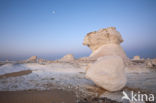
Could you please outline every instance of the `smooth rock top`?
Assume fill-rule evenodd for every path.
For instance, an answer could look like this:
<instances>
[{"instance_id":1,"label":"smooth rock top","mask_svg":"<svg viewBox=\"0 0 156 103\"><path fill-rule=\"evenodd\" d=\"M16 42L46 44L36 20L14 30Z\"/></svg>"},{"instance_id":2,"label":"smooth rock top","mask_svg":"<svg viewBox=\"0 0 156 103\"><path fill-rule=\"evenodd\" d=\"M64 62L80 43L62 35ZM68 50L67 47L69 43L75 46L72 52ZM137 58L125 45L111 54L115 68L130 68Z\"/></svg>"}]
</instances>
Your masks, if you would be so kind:
<instances>
[{"instance_id":1,"label":"smooth rock top","mask_svg":"<svg viewBox=\"0 0 156 103\"><path fill-rule=\"evenodd\" d=\"M97 49L103 45L108 44L121 44L119 43L123 42L123 40L120 34L116 29L115 27L108 27L110 28L103 29L96 31L88 33L84 39L83 45L87 45L92 51L98 50Z\"/></svg>"},{"instance_id":2,"label":"smooth rock top","mask_svg":"<svg viewBox=\"0 0 156 103\"><path fill-rule=\"evenodd\" d=\"M31 63L37 62L37 56L31 56L33 57L28 58L26 62L33 62Z\"/></svg>"},{"instance_id":3,"label":"smooth rock top","mask_svg":"<svg viewBox=\"0 0 156 103\"><path fill-rule=\"evenodd\" d=\"M72 54L68 54L66 55L59 60L60 61L71 61L75 60L74 56Z\"/></svg>"},{"instance_id":4,"label":"smooth rock top","mask_svg":"<svg viewBox=\"0 0 156 103\"><path fill-rule=\"evenodd\" d=\"M134 55L133 60L140 60L140 56L135 56Z\"/></svg>"}]
</instances>

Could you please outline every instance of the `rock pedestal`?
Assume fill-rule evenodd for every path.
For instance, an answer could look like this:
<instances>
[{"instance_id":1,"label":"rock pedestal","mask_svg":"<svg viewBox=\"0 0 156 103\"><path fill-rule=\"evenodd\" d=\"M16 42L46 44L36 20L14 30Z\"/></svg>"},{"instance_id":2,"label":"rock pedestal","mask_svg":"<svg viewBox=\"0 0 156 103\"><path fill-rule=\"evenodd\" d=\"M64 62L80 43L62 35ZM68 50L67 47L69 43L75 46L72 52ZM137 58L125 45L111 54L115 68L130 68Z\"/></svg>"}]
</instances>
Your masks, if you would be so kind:
<instances>
[{"instance_id":1,"label":"rock pedestal","mask_svg":"<svg viewBox=\"0 0 156 103\"><path fill-rule=\"evenodd\" d=\"M126 78L125 70L123 61L121 57L119 56L103 56L105 57L100 57L95 63L91 64L90 65L88 71L87 69L86 77L90 79L97 85L109 91L116 91L120 90L125 86L127 81Z\"/></svg>"}]
</instances>

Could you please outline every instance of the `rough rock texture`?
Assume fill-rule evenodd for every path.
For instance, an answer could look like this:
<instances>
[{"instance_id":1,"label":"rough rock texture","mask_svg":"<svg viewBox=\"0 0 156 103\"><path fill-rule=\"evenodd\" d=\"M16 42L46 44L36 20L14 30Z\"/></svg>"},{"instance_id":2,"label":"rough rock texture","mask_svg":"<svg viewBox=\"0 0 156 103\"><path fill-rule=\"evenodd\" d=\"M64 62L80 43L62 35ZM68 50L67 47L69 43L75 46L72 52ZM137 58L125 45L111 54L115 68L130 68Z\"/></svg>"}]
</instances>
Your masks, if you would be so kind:
<instances>
[{"instance_id":1,"label":"rough rock texture","mask_svg":"<svg viewBox=\"0 0 156 103\"><path fill-rule=\"evenodd\" d=\"M109 27L111 28L102 29L98 31L88 33L86 37L85 36L83 44L86 45L91 48L92 51L94 51L98 49L100 47L105 44L111 44L109 43L117 44L121 44L119 43L123 42L123 40L119 32L115 30L117 29L113 27Z\"/></svg>"},{"instance_id":2,"label":"rough rock texture","mask_svg":"<svg viewBox=\"0 0 156 103\"><path fill-rule=\"evenodd\" d=\"M104 45L99 48L90 55L90 58L93 59L93 60L103 56L116 55L122 57L126 62L128 58L120 45L116 44L106 44L108 45Z\"/></svg>"},{"instance_id":3,"label":"rough rock texture","mask_svg":"<svg viewBox=\"0 0 156 103\"><path fill-rule=\"evenodd\" d=\"M66 55L59 60L59 61L63 61L67 62L75 60L74 56L72 54L68 54Z\"/></svg>"},{"instance_id":4,"label":"rough rock texture","mask_svg":"<svg viewBox=\"0 0 156 103\"><path fill-rule=\"evenodd\" d=\"M40 64L46 64L47 62L47 60L40 58L38 60L39 65Z\"/></svg>"},{"instance_id":5,"label":"rough rock texture","mask_svg":"<svg viewBox=\"0 0 156 103\"><path fill-rule=\"evenodd\" d=\"M37 56L34 56L30 57L30 58L25 61L31 63L36 63L37 61Z\"/></svg>"},{"instance_id":6,"label":"rough rock texture","mask_svg":"<svg viewBox=\"0 0 156 103\"><path fill-rule=\"evenodd\" d=\"M99 30L94 32L88 33L84 39L83 45L87 45L92 51L92 54L90 56L91 59L95 59L95 60L99 58L100 57L108 55L117 55L122 57L125 61L129 59L128 58L125 53L124 51L120 45L123 41L123 40L120 34L116 29L115 27L110 27L108 28Z\"/></svg>"},{"instance_id":7,"label":"rough rock texture","mask_svg":"<svg viewBox=\"0 0 156 103\"><path fill-rule=\"evenodd\" d=\"M82 57L77 60L83 61L86 61L90 59L87 57Z\"/></svg>"},{"instance_id":8,"label":"rough rock texture","mask_svg":"<svg viewBox=\"0 0 156 103\"><path fill-rule=\"evenodd\" d=\"M89 65L89 67L86 74L86 77L90 79L97 85L109 91L116 91L120 90L125 86L127 81L125 71L124 63L121 57L119 56L105 56L100 58L94 63Z\"/></svg>"},{"instance_id":9,"label":"rough rock texture","mask_svg":"<svg viewBox=\"0 0 156 103\"><path fill-rule=\"evenodd\" d=\"M140 56L135 56L134 55L133 60L140 60Z\"/></svg>"},{"instance_id":10,"label":"rough rock texture","mask_svg":"<svg viewBox=\"0 0 156 103\"><path fill-rule=\"evenodd\" d=\"M156 66L156 59L152 59L151 62L152 60L152 64Z\"/></svg>"}]
</instances>

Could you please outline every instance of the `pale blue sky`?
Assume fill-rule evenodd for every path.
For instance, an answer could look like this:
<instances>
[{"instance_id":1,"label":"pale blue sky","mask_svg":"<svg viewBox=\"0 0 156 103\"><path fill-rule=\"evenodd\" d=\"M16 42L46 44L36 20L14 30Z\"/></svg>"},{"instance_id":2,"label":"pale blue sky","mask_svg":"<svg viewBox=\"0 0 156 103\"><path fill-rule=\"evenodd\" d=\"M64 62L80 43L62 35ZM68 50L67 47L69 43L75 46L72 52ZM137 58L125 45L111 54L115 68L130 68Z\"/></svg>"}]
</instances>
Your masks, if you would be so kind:
<instances>
[{"instance_id":1,"label":"pale blue sky","mask_svg":"<svg viewBox=\"0 0 156 103\"><path fill-rule=\"evenodd\" d=\"M126 52L129 57L136 55L140 55L142 57L156 57L156 0L0 0L0 60L10 59L11 60L15 60L24 59L30 56L35 55L47 59L55 59L60 57L66 54L70 53L77 57L88 56L91 52L89 48L82 45L83 40L85 35L89 32L108 27L113 26L121 33L124 40L122 46Z\"/></svg>"}]
</instances>

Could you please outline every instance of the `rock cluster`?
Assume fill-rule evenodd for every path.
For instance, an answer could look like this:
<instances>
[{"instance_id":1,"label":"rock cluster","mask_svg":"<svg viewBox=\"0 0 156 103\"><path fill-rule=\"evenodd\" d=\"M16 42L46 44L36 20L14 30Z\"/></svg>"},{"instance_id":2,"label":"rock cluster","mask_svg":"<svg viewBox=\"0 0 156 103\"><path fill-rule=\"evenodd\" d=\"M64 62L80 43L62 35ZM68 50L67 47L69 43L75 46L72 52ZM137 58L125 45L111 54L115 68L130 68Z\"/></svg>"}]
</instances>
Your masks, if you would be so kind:
<instances>
[{"instance_id":1,"label":"rock cluster","mask_svg":"<svg viewBox=\"0 0 156 103\"><path fill-rule=\"evenodd\" d=\"M91 64L87 67L86 73L86 77L90 79L96 84L101 87L109 91L115 91L120 90L125 86L127 81L125 71L125 62L127 62L129 60L124 51L120 45L123 41L123 40L120 34L116 29L115 27L109 27L111 28L101 29L101 30L89 33L88 33L84 39L83 45L87 45L92 51L92 53L89 57L90 59L95 60L96 60L95 63Z\"/></svg>"},{"instance_id":2,"label":"rock cluster","mask_svg":"<svg viewBox=\"0 0 156 103\"><path fill-rule=\"evenodd\" d=\"M68 62L73 61L75 60L74 56L72 54L68 54L66 55L59 60L60 61Z\"/></svg>"}]
</instances>

